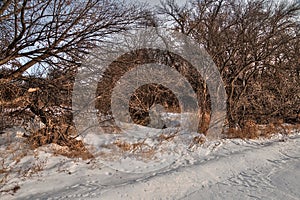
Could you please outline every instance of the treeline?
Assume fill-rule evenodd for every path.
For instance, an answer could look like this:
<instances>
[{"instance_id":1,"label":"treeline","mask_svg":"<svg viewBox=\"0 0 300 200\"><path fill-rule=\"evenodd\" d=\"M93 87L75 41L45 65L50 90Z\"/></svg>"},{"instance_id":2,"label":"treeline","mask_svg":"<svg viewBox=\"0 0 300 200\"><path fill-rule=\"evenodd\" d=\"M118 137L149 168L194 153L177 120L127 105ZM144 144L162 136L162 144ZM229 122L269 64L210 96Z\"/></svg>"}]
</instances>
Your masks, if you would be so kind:
<instances>
[{"instance_id":1,"label":"treeline","mask_svg":"<svg viewBox=\"0 0 300 200\"><path fill-rule=\"evenodd\" d=\"M4 129L14 124L14 118L29 119L36 116L48 127L47 131L60 131L67 136L69 128L62 130L58 128L63 123L73 127L71 108L72 89L77 70L81 63L95 47L100 46L111 38L115 34L135 28L151 26L159 28L168 24L168 28L178 31L192 38L209 53L220 71L227 93L227 120L230 128L243 128L249 120L253 121L258 124L266 124L276 121L281 121L289 123L300 123L300 47L299 38L300 22L299 18L300 4L296 2L292 3L263 0L246 1L232 0L192 0L184 5L179 5L173 0L163 1L159 7L153 8L139 4L120 3L119 1L108 1L88 0L82 1L48 0L44 1L10 0L0 2L0 65L1 69L0 82L0 107L2 120L0 129ZM136 123L147 125L149 107L155 103L161 104L171 111L179 112L178 103L171 91L162 86L149 85L138 89L131 101L130 111ZM103 73L103 79L99 81L98 92L99 98L96 106L101 113L110 114L110 98L113 86L121 74L117 66L113 66ZM196 91L203 116L207 116L210 112L209 94L202 79L192 70L183 70ZM199 131L203 132L207 131L207 119L201 118L202 122L199 126ZM141 60L154 60L150 57L139 56ZM25 75L29 70L38 72L33 75ZM63 113L62 118L57 118L57 113ZM177 55L172 55L175 60Z\"/></svg>"}]
</instances>

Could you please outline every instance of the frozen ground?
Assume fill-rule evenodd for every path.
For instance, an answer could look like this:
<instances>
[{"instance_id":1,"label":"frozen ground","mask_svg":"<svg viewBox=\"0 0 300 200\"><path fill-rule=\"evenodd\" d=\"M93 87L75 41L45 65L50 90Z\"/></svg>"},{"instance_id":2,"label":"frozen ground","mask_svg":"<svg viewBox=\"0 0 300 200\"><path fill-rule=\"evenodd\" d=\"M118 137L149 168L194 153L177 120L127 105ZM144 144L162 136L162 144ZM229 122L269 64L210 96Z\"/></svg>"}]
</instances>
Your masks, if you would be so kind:
<instances>
[{"instance_id":1,"label":"frozen ground","mask_svg":"<svg viewBox=\"0 0 300 200\"><path fill-rule=\"evenodd\" d=\"M198 146L194 151L200 155L196 160L189 156L179 155L172 163L154 171L146 170L142 173L125 172L107 167L100 159L84 160L74 159L53 155L53 148L60 148L54 145L47 146L34 151L29 151L24 155L20 154L27 148L22 143L21 139L10 139L12 144L8 149L2 137L1 147L2 159L5 155L11 163L2 163L2 171L7 170L11 171L5 182L1 183L1 199L123 199L253 199L300 199L300 133L295 133L287 137L279 135L270 139L250 140L242 140L238 139L210 141ZM145 166L133 162L131 168L137 169Z\"/></svg>"}]
</instances>

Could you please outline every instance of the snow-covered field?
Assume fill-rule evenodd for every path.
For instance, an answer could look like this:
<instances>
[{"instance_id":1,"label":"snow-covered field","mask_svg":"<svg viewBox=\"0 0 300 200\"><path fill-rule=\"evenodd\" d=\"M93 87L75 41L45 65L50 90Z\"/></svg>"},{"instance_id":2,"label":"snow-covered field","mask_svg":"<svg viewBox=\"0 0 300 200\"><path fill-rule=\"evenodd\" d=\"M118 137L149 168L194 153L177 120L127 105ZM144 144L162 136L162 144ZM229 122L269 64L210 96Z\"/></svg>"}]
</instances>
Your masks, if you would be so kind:
<instances>
[{"instance_id":1,"label":"snow-covered field","mask_svg":"<svg viewBox=\"0 0 300 200\"><path fill-rule=\"evenodd\" d=\"M1 135L1 157L3 161L0 166L0 172L11 171L7 173L1 173L1 199L136 199L269 199L300 199L300 133L296 132L288 136L278 135L270 139L249 140L233 139L221 139L206 142L193 148L192 152L200 155L196 159L186 151L181 151L181 156L174 157L175 153L170 155L174 160L170 164L154 170L134 170L125 172L116 168L108 167L106 162L98 158L89 160L73 159L53 154L53 149L62 148L55 145L44 146L36 150L29 150L20 138L13 136ZM145 165L139 166L138 162L132 162L131 169L139 169ZM3 174L9 174L6 178Z\"/></svg>"}]
</instances>

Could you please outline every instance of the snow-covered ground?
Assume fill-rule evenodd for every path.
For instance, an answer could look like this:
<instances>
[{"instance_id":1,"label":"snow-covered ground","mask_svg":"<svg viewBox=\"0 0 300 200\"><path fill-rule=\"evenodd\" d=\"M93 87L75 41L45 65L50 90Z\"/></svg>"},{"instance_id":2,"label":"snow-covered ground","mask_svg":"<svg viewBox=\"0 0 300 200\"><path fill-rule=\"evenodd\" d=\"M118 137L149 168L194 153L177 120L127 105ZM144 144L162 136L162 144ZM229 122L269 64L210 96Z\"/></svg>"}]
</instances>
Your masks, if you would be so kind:
<instances>
[{"instance_id":1,"label":"snow-covered ground","mask_svg":"<svg viewBox=\"0 0 300 200\"><path fill-rule=\"evenodd\" d=\"M4 161L0 166L0 172L10 171L9 175L4 178L4 173L0 173L2 182L0 187L1 193L1 199L132 199L265 199L300 199L300 133L296 132L288 136L278 135L270 139L249 140L233 139L221 139L213 141L207 141L190 149L194 154L189 155L189 151L183 151L179 154L169 154L174 160L170 163L157 169L149 170L136 170L129 171L108 167L106 162L98 158L89 160L73 159L53 154L53 149L61 147L54 145L45 146L35 150L29 150L19 137L12 136L1 135L1 157ZM131 169L145 168L145 165L140 165L136 162L132 162ZM194 153L200 154L196 160ZM174 140L166 140L170 144ZM155 161L161 159L156 157Z\"/></svg>"}]
</instances>

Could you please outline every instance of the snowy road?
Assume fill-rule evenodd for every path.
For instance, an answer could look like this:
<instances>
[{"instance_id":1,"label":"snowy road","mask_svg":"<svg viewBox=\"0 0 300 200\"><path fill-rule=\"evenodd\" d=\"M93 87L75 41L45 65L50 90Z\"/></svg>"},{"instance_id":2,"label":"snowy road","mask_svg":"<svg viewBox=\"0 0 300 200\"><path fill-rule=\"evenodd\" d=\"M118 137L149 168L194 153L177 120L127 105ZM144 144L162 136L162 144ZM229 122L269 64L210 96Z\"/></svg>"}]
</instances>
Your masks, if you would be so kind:
<instances>
[{"instance_id":1,"label":"snowy road","mask_svg":"<svg viewBox=\"0 0 300 200\"><path fill-rule=\"evenodd\" d=\"M157 176L148 180L109 190L100 196L104 199L114 198L121 199L204 199L295 199L300 199L300 138L296 137L286 142L278 142L250 146L244 150L228 153L228 149L233 150L239 148L233 142L223 146L219 153L212 159L202 163L189 167L179 169L170 173Z\"/></svg>"},{"instance_id":2,"label":"snowy road","mask_svg":"<svg viewBox=\"0 0 300 200\"><path fill-rule=\"evenodd\" d=\"M153 173L144 174L124 173L106 167L98 163L91 163L87 164L81 160L76 162L60 157L56 157L52 156L48 153L40 154L48 159L47 165L40 174L29 179L24 180L20 179L20 189L13 196L9 194L3 194L1 199L196 199L287 199L295 200L300 198L300 133L291 136L284 142L279 138L271 140L248 141L238 140L222 140L218 142L214 149L201 160L191 166L187 166L176 168L169 168Z\"/></svg>"}]
</instances>

